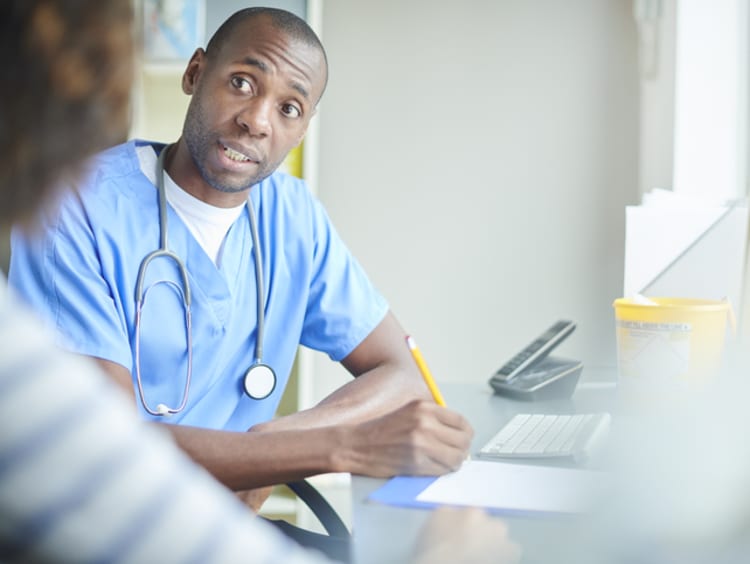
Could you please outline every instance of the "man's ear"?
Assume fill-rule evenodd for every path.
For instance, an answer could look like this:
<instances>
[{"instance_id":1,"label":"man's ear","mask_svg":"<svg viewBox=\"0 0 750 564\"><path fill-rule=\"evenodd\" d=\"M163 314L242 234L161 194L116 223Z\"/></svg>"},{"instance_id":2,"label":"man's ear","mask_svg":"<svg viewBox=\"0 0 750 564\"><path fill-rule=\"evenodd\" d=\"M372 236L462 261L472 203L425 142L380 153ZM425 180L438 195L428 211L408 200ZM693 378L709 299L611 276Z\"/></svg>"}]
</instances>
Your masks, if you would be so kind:
<instances>
[{"instance_id":1,"label":"man's ear","mask_svg":"<svg viewBox=\"0 0 750 564\"><path fill-rule=\"evenodd\" d=\"M302 142L303 141L307 131L307 126L297 137L296 142L294 146L299 146Z\"/></svg>"},{"instance_id":2,"label":"man's ear","mask_svg":"<svg viewBox=\"0 0 750 564\"><path fill-rule=\"evenodd\" d=\"M204 50L201 48L197 48L187 65L182 77L182 89L185 94L190 95L194 94L195 86L204 67L206 55Z\"/></svg>"},{"instance_id":3,"label":"man's ear","mask_svg":"<svg viewBox=\"0 0 750 564\"><path fill-rule=\"evenodd\" d=\"M311 119L316 115L317 111L317 105L312 111L311 116L310 114L310 119L308 119L306 124L304 128L297 138L297 145L299 145L303 140L307 132Z\"/></svg>"}]
</instances>

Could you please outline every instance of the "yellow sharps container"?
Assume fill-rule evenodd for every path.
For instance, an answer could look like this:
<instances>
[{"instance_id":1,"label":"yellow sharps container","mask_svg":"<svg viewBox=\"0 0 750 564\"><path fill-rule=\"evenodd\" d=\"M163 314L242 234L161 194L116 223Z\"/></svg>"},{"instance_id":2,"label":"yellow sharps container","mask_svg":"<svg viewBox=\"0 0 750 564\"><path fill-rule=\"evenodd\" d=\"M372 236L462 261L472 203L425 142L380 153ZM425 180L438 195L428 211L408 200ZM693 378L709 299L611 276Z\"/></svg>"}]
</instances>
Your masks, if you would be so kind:
<instances>
[{"instance_id":1,"label":"yellow sharps container","mask_svg":"<svg viewBox=\"0 0 750 564\"><path fill-rule=\"evenodd\" d=\"M640 392L665 391L671 387L687 386L704 383L715 378L720 372L730 312L728 301L681 298L657 298L636 301L625 297L614 301L616 325L618 372L621 386L640 388Z\"/></svg>"}]
</instances>

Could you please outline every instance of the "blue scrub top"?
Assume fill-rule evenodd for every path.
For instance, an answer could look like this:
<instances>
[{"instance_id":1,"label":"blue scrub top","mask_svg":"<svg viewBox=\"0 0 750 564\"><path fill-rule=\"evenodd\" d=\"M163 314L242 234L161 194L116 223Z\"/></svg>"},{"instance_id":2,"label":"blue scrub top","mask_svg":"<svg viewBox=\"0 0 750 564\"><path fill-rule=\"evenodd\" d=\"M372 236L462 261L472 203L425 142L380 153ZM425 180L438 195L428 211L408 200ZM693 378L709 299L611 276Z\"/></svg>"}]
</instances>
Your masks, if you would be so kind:
<instances>
[{"instance_id":1,"label":"blue scrub top","mask_svg":"<svg viewBox=\"0 0 750 564\"><path fill-rule=\"evenodd\" d=\"M278 386L266 400L252 400L243 391L243 375L254 360L257 318L255 271L248 214L243 212L227 233L219 268L213 263L172 208L168 205L168 247L182 259L188 272L192 296L193 374L186 410L167 419L149 416L138 399L142 415L158 420L210 428L242 431L273 417L289 376L299 343L326 353L335 361L343 359L380 323L388 306L335 231L320 202L313 197L302 180L277 172L249 191L257 218L265 287L265 329L263 361L275 369ZM141 172L136 146L147 142L132 141L98 154L76 191L66 191L58 208L44 211L41 231L30 235L14 229L9 282L57 328L66 349L121 364L131 371L135 388L135 284L141 260L160 245L156 186ZM174 407L182 400L187 368L187 352L183 303L174 285L160 284L149 289L141 323L141 373L146 400L153 410L159 402ZM159 280L180 281L173 263L159 258L148 267L145 287Z\"/></svg>"}]
</instances>

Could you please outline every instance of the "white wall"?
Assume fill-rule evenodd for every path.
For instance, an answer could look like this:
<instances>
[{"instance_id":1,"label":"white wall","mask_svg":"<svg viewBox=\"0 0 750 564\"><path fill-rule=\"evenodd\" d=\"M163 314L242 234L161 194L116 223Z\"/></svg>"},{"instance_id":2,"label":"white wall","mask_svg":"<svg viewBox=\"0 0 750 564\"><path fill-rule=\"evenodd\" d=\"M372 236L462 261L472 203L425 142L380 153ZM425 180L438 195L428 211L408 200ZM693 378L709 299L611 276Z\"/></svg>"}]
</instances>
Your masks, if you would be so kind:
<instances>
[{"instance_id":1,"label":"white wall","mask_svg":"<svg viewBox=\"0 0 750 564\"><path fill-rule=\"evenodd\" d=\"M615 352L612 302L623 290L624 206L638 201L638 99L637 40L631 2L624 0L497 0L454 2L443 0L326 0L323 5L322 36L330 58L330 83L319 113L320 149L319 194L342 235L388 300L406 329L416 337L437 379L483 382L505 359L560 317L576 319L579 328L560 348L560 355L581 358L587 367L613 366ZM322 379L321 394L345 378L345 371L320 355L315 358L316 377Z\"/></svg>"}]
</instances>

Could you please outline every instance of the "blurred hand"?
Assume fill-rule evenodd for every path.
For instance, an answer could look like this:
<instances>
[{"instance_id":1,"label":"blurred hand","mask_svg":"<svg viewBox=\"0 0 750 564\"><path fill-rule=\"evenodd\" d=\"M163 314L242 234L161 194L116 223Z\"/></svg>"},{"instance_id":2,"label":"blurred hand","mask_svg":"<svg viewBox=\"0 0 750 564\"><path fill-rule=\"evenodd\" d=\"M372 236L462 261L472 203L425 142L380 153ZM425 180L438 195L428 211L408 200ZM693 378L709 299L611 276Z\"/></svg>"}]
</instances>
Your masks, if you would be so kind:
<instances>
[{"instance_id":1,"label":"blurred hand","mask_svg":"<svg viewBox=\"0 0 750 564\"><path fill-rule=\"evenodd\" d=\"M415 548L414 559L415 564L465 563L478 564L515 564L519 562L521 553L520 547L509 539L506 523L489 515L479 508L453 508L443 507L435 510L421 531Z\"/></svg>"},{"instance_id":2,"label":"blurred hand","mask_svg":"<svg viewBox=\"0 0 750 564\"><path fill-rule=\"evenodd\" d=\"M235 492L242 502L250 508L253 512L257 514L263 504L271 494L273 487L269 486L270 487L259 488Z\"/></svg>"},{"instance_id":3,"label":"blurred hand","mask_svg":"<svg viewBox=\"0 0 750 564\"><path fill-rule=\"evenodd\" d=\"M354 425L344 436L344 457L352 457L344 462L344 466L352 473L376 477L388 477L396 475L440 475L458 469L466 458L473 434L471 426L463 416L437 404L433 401L415 400L388 414Z\"/></svg>"}]
</instances>

